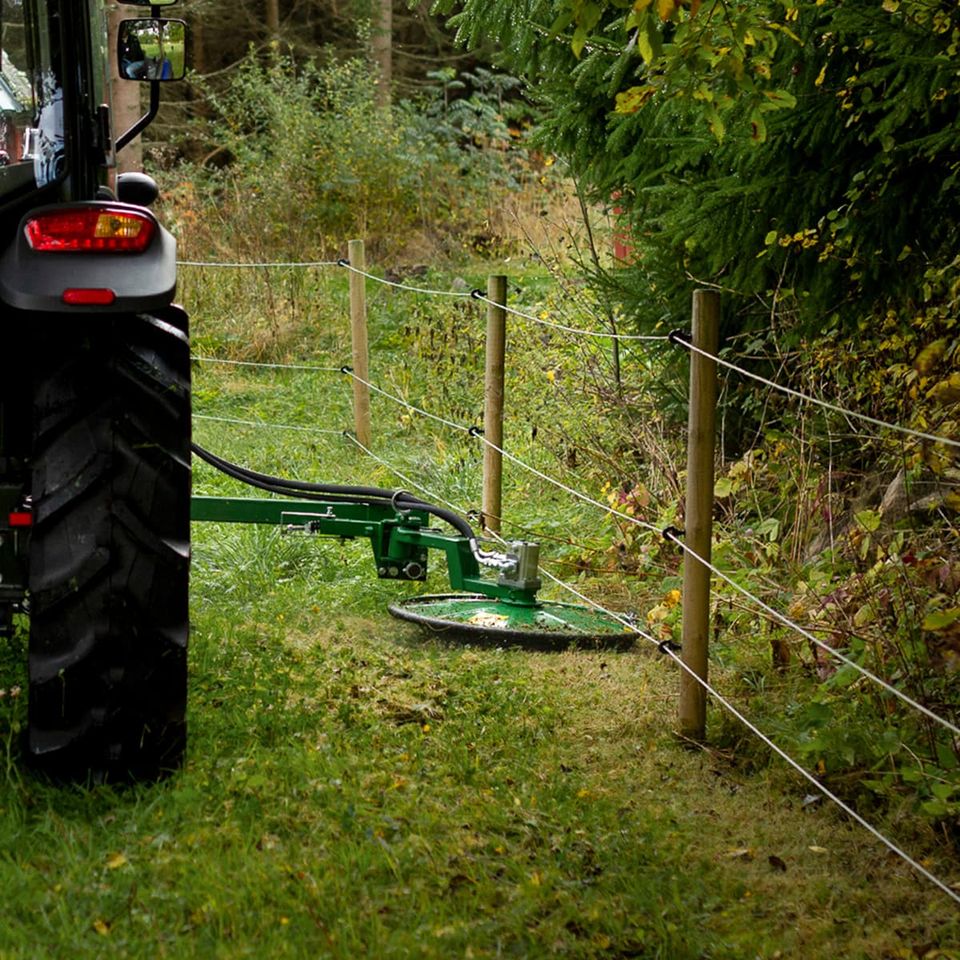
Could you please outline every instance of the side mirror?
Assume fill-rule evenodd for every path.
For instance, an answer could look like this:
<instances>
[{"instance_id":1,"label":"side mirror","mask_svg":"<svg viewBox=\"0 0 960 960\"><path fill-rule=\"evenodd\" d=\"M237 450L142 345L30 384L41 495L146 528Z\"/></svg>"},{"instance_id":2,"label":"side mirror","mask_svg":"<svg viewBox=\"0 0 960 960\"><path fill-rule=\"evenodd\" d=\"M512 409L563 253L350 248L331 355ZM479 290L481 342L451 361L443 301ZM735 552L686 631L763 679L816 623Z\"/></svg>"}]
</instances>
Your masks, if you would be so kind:
<instances>
[{"instance_id":1,"label":"side mirror","mask_svg":"<svg viewBox=\"0 0 960 960\"><path fill-rule=\"evenodd\" d=\"M181 80L185 75L186 23L181 20L153 18L120 21L117 40L117 59L120 78L142 81L166 81Z\"/></svg>"}]
</instances>

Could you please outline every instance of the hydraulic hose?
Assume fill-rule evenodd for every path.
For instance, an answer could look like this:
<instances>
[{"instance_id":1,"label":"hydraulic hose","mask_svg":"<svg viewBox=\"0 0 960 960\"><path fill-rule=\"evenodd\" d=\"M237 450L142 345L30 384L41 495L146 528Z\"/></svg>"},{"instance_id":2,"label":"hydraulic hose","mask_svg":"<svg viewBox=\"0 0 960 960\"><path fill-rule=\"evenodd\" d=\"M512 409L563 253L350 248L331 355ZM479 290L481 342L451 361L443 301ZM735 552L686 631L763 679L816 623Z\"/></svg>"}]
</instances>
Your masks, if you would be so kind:
<instances>
[{"instance_id":1,"label":"hydraulic hose","mask_svg":"<svg viewBox=\"0 0 960 960\"><path fill-rule=\"evenodd\" d=\"M476 536L468 522L454 512L424 501L402 490L374 487L326 484L279 478L257 472L238 464L233 463L201 447L193 442L190 446L196 455L219 471L247 485L282 495L297 495L309 500L352 503L365 502L401 510L405 507L418 509L446 522L459 533L471 541L471 546L476 543Z\"/></svg>"}]
</instances>

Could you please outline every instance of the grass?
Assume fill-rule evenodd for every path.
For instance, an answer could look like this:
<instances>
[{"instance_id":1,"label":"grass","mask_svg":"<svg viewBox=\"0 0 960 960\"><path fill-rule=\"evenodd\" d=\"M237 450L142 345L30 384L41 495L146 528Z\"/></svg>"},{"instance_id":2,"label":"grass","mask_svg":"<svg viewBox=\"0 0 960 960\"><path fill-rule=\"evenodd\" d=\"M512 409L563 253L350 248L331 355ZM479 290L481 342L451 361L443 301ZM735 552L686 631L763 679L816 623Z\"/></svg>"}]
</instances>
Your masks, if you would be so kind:
<instances>
[{"instance_id":1,"label":"grass","mask_svg":"<svg viewBox=\"0 0 960 960\"><path fill-rule=\"evenodd\" d=\"M829 806L805 803L806 788L777 764L759 768L732 749L687 749L674 738L677 670L644 648L621 654L570 652L552 655L443 645L386 616L385 605L410 589L375 579L366 544L317 541L268 529L197 524L194 529L189 756L184 770L166 782L119 791L101 787L57 789L25 776L17 763L17 734L25 716L23 696L0 698L0 741L8 746L0 792L0 888L6 892L0 957L439 957L887 958L960 956L960 925L954 905ZM374 378L432 409L471 414L476 406L475 350L458 363L452 335L438 348L436 338L461 320L437 317L432 354L427 314L406 313L400 299L373 299ZM338 429L349 425L349 384L336 376L199 365L195 409L205 415ZM197 440L228 457L288 476L393 484L394 477L339 438L198 420ZM414 423L405 411L374 399L377 452L454 501L471 506L478 498L479 445ZM505 498L523 522L560 538L546 553L570 558L611 544L592 512L512 471ZM553 384L540 374L560 361L548 343L513 353L514 449L555 474L564 468L550 449L531 441L526 409ZM297 324L264 338L261 355L337 364L346 353L334 296L315 300L316 342ZM641 611L660 598L676 571L658 554L643 578L584 573L581 587ZM907 816L882 824L941 876L958 880L955 861ZM190 286L199 342L207 349L229 349L216 315ZM734 669L717 665L715 678L748 711L776 692L737 685ZM22 638L0 660L0 685L25 684ZM197 492L238 492L232 483L198 466ZM564 478L602 497L594 476L568 466ZM426 589L444 590L443 569L436 569ZM421 324L408 351L403 326Z\"/></svg>"}]
</instances>

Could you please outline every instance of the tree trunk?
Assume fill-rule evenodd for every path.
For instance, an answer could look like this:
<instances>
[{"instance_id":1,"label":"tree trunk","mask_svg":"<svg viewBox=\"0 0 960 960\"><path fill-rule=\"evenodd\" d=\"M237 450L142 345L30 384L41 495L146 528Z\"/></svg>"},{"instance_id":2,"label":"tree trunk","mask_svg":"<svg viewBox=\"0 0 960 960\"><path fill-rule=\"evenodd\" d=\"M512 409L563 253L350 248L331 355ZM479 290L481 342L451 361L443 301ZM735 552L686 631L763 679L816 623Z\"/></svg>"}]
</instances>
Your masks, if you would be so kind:
<instances>
[{"instance_id":1,"label":"tree trunk","mask_svg":"<svg viewBox=\"0 0 960 960\"><path fill-rule=\"evenodd\" d=\"M279 0L266 0L266 6L265 17L268 36L271 41L276 41L279 37L280 24L279 7Z\"/></svg>"},{"instance_id":2,"label":"tree trunk","mask_svg":"<svg viewBox=\"0 0 960 960\"><path fill-rule=\"evenodd\" d=\"M379 0L377 7L377 21L372 32L372 45L373 57L378 71L376 104L382 108L389 108L391 104L392 79L392 48L393 14L392 0Z\"/></svg>"},{"instance_id":3,"label":"tree trunk","mask_svg":"<svg viewBox=\"0 0 960 960\"><path fill-rule=\"evenodd\" d=\"M207 71L206 51L203 18L197 17L190 22L189 32L191 51L191 61L190 65L195 73L202 77Z\"/></svg>"},{"instance_id":4,"label":"tree trunk","mask_svg":"<svg viewBox=\"0 0 960 960\"><path fill-rule=\"evenodd\" d=\"M134 8L112 4L109 13L109 38L112 113L113 129L115 138L131 127L144 113L141 102L142 83L136 81L120 79L116 45L116 39L120 21L131 17ZM143 167L143 156L141 139L138 135L117 154L117 172L141 171Z\"/></svg>"}]
</instances>

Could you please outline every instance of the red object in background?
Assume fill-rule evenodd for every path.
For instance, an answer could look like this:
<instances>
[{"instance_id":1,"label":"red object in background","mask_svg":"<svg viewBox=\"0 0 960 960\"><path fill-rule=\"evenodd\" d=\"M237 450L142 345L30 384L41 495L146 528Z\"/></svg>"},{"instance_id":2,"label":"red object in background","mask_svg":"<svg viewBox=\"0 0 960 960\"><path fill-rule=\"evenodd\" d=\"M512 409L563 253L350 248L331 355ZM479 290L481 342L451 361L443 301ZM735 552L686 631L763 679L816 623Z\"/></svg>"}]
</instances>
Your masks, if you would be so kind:
<instances>
[{"instance_id":1,"label":"red object in background","mask_svg":"<svg viewBox=\"0 0 960 960\"><path fill-rule=\"evenodd\" d=\"M627 231L617 230L615 225L613 237L613 257L625 265L633 264L633 249L630 243L630 235ZM616 226L617 219L624 214L623 208L615 203L621 196L620 191L616 191L610 196L615 205L610 209Z\"/></svg>"}]
</instances>

